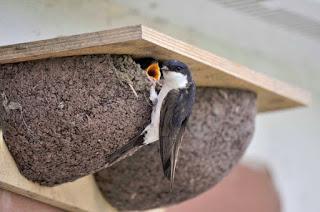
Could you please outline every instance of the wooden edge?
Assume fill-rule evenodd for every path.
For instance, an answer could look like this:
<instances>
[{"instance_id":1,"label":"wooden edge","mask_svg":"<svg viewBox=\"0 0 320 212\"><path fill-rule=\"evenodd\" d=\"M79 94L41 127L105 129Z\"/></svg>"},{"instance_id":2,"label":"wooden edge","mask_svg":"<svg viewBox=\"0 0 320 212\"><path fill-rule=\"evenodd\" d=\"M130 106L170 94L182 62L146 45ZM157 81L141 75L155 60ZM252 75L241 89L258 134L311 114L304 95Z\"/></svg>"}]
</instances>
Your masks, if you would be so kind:
<instances>
[{"instance_id":1,"label":"wooden edge","mask_svg":"<svg viewBox=\"0 0 320 212\"><path fill-rule=\"evenodd\" d=\"M251 85L251 87L257 87L257 83L257 82L261 82L258 87L259 87L268 92L277 92L281 96L285 98L289 98L296 102L297 106L308 106L311 102L311 94L305 90L300 88L288 85L288 84L275 79L271 79L271 78L261 73L256 72L244 66L240 65L221 57L215 55L207 51L173 38L169 36L154 30L145 26L141 26L142 28L142 39L167 49L168 50L184 56L193 60L199 63L205 64L208 68L207 71L217 70L226 73L235 78L240 79L245 81Z\"/></svg>"},{"instance_id":2,"label":"wooden edge","mask_svg":"<svg viewBox=\"0 0 320 212\"><path fill-rule=\"evenodd\" d=\"M294 87L280 81L270 78L263 74L255 72L248 68L237 64L208 52L141 25L137 25L102 31L62 37L33 42L0 47L0 64L18 62L55 57L61 57L77 55L96 54L129 54L137 57L150 56L160 59L178 59L186 63L191 67L197 86L212 87L224 87L250 90L255 92L258 96L257 107L259 112L279 110L309 105L311 102L311 95L306 91L302 89Z\"/></svg>"},{"instance_id":3,"label":"wooden edge","mask_svg":"<svg viewBox=\"0 0 320 212\"><path fill-rule=\"evenodd\" d=\"M49 39L30 42L16 44L5 46L0 46L0 64L13 63L46 58L51 57L68 56L77 55L77 51L80 56L83 53L79 52L83 49L92 48L102 46L128 42L130 41L141 40L141 25L134 25L136 26L131 26L95 32L76 35L58 37Z\"/></svg>"},{"instance_id":4,"label":"wooden edge","mask_svg":"<svg viewBox=\"0 0 320 212\"><path fill-rule=\"evenodd\" d=\"M154 209L143 211L144 212L164 212L167 210L164 208L156 208L158 209Z\"/></svg>"},{"instance_id":5,"label":"wooden edge","mask_svg":"<svg viewBox=\"0 0 320 212\"><path fill-rule=\"evenodd\" d=\"M2 136L2 132L0 129L0 188L11 191L16 193L45 203L69 211L84 211L101 212L106 211L111 212L116 211L110 204L106 202L99 190L92 175L84 177L72 182L53 187L49 187L41 186L28 180L22 176L16 166L15 162L7 148Z\"/></svg>"}]
</instances>

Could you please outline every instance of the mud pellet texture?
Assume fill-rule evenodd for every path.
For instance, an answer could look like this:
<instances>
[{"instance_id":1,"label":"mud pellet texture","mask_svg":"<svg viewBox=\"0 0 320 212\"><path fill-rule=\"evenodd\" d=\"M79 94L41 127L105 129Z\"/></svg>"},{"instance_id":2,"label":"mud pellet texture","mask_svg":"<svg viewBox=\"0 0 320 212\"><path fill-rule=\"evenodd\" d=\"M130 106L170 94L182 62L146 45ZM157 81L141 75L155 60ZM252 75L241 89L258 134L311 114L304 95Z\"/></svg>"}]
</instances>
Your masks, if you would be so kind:
<instances>
[{"instance_id":1,"label":"mud pellet texture","mask_svg":"<svg viewBox=\"0 0 320 212\"><path fill-rule=\"evenodd\" d=\"M186 200L196 196L212 187L226 175L243 154L251 139L254 131L254 122L256 110L256 95L252 92L228 89L204 88L197 88L196 100L186 133L182 144L177 163L175 180L172 193L170 190L170 183L164 177L161 164L159 150L159 143L149 145L142 148L131 157L126 158L118 163L99 172L95 176L99 186L107 200L115 207L121 210L142 210L166 206Z\"/></svg>"},{"instance_id":2,"label":"mud pellet texture","mask_svg":"<svg viewBox=\"0 0 320 212\"><path fill-rule=\"evenodd\" d=\"M149 85L145 74L135 62L128 56L91 55L49 59L13 64L0 65L0 123L3 130L4 139L21 173L30 180L49 186L75 180L80 177L94 172L103 168L108 164L108 155L126 143L148 124L150 119L151 107L148 101L148 89ZM128 84L131 84L138 95L137 98Z\"/></svg>"}]
</instances>

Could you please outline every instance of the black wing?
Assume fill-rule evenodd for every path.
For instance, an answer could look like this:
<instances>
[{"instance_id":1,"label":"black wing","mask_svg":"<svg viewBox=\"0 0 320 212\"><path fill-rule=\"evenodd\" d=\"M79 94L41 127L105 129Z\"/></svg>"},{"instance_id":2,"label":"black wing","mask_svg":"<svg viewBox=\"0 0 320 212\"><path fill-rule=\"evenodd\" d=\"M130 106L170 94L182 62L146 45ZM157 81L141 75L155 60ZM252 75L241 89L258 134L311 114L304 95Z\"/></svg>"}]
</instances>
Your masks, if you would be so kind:
<instances>
[{"instance_id":1,"label":"black wing","mask_svg":"<svg viewBox=\"0 0 320 212\"><path fill-rule=\"evenodd\" d=\"M164 174L171 182L171 187L174 180L174 176L178 153L181 142L189 116L190 116L195 96L195 87L192 83L187 89L171 90L167 95L162 104L160 116L160 129L159 133L160 147L160 151Z\"/></svg>"},{"instance_id":2,"label":"black wing","mask_svg":"<svg viewBox=\"0 0 320 212\"><path fill-rule=\"evenodd\" d=\"M114 162L122 156L129 152L131 150L135 148L135 147L142 146L144 141L144 137L145 135L146 134L142 133L143 131L139 134L133 138L126 144L119 149L110 154L107 158L107 162L110 164Z\"/></svg>"}]
</instances>

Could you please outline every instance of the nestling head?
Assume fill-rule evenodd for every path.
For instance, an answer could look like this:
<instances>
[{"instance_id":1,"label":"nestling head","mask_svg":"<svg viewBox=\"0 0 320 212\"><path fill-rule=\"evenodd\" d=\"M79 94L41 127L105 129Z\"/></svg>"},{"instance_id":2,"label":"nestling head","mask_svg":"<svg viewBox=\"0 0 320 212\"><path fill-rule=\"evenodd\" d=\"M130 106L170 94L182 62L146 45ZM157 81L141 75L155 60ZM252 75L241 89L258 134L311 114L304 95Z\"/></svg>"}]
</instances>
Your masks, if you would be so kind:
<instances>
[{"instance_id":1,"label":"nestling head","mask_svg":"<svg viewBox=\"0 0 320 212\"><path fill-rule=\"evenodd\" d=\"M148 66L146 70L147 71L147 75L157 81L159 81L161 76L160 68L158 62L154 62Z\"/></svg>"}]
</instances>

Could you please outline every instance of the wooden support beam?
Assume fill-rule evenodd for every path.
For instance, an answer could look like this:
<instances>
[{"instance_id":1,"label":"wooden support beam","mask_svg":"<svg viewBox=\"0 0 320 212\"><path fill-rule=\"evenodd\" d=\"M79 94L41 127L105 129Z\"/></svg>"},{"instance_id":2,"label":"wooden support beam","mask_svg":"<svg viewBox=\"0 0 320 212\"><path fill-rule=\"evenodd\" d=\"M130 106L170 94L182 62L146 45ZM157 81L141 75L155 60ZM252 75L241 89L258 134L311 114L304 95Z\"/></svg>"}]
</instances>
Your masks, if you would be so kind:
<instances>
[{"instance_id":1,"label":"wooden support beam","mask_svg":"<svg viewBox=\"0 0 320 212\"><path fill-rule=\"evenodd\" d=\"M109 212L117 211L106 202L99 190L92 175L81 178L73 182L53 187L49 187L41 186L28 180L20 174L13 159L10 154L3 140L1 129L0 132L0 188L2 188L28 197L68 211L72 211Z\"/></svg>"},{"instance_id":2,"label":"wooden support beam","mask_svg":"<svg viewBox=\"0 0 320 212\"><path fill-rule=\"evenodd\" d=\"M255 72L246 67L239 65L228 60L168 36L144 26L139 25L137 26L131 26L91 33L62 37L46 40L0 47L0 64L17 62L47 58L54 57L60 57L76 55L97 54L129 54L138 57L151 56L160 59L178 59L188 64L191 68L193 72L194 78L198 86L206 86L225 87L245 89L255 91L258 95L258 112L278 110L308 105L311 100L310 94L303 90L279 81L268 77L260 73Z\"/></svg>"}]
</instances>

